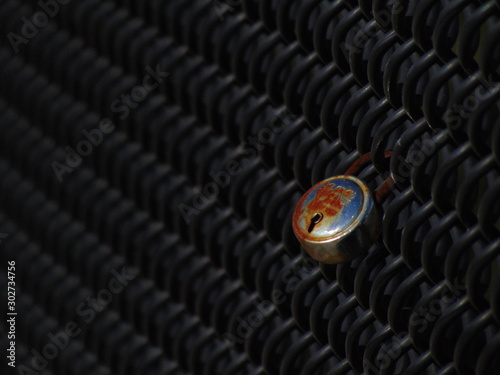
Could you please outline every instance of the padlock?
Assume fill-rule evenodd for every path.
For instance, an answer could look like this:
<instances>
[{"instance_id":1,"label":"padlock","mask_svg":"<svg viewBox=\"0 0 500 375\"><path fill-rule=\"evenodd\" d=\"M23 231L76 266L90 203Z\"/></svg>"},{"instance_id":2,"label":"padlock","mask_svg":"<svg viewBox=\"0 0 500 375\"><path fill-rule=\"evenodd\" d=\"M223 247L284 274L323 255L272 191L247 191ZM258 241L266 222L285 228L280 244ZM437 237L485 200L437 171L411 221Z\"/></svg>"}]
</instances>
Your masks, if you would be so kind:
<instances>
[{"instance_id":1,"label":"padlock","mask_svg":"<svg viewBox=\"0 0 500 375\"><path fill-rule=\"evenodd\" d=\"M298 240L311 257L326 264L336 264L349 261L366 252L371 245L375 242L381 230L382 215L380 203L388 194L395 181L390 176L374 195L363 181L351 174L356 172L369 163L370 155L368 154L363 156L349 168L346 174L329 178L320 182L307 191L298 202L293 215L293 230Z\"/></svg>"}]
</instances>

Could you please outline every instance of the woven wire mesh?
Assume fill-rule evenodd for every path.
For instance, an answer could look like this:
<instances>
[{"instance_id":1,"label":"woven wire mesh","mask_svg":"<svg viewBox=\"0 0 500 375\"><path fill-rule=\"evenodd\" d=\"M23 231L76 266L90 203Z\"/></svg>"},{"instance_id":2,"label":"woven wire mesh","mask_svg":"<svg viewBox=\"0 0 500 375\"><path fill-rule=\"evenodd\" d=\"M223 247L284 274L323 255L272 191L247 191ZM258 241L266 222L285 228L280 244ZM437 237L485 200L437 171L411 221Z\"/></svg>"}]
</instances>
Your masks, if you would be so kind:
<instances>
[{"instance_id":1,"label":"woven wire mesh","mask_svg":"<svg viewBox=\"0 0 500 375\"><path fill-rule=\"evenodd\" d=\"M45 374L279 374L283 375L384 374L500 374L500 330L500 129L499 118L500 8L495 1L235 0L103 0L44 2L1 0L0 9L0 95L0 232L7 234L0 245L2 262L17 261L17 365L33 366L33 349L43 354L51 335L73 320L82 331L39 371ZM392 172L397 185L384 204L383 232L367 254L351 262L332 266L316 263L301 249L291 230L291 213L300 196L315 183L344 171L367 151L374 162L359 175L374 190ZM82 303L108 286L114 271L125 267L138 275L103 309L83 314ZM96 133L105 118L115 125L86 153L81 143ZM2 348L9 345L5 324L0 327ZM384 157L385 150L393 150L390 160ZM8 275L1 269L2 284Z\"/></svg>"}]
</instances>

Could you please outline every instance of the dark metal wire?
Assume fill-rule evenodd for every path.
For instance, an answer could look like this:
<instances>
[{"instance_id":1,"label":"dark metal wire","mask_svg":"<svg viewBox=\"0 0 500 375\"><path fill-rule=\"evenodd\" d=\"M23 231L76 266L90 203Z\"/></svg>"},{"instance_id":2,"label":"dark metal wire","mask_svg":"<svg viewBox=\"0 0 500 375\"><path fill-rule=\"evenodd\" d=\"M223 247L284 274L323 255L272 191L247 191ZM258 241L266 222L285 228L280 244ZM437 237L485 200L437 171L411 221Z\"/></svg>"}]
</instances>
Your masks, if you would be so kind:
<instances>
[{"instance_id":1,"label":"dark metal wire","mask_svg":"<svg viewBox=\"0 0 500 375\"><path fill-rule=\"evenodd\" d=\"M139 277L51 364L46 374L389 374L494 374L500 366L500 252L499 248L500 140L498 101L498 24L500 9L495 1L318 1L94 0L66 4L15 54L5 37L0 43L0 188L0 231L12 234L2 245L1 260L16 259L23 293L18 306L26 314L19 326L20 358L28 364L28 349L44 347L48 334L74 318L77 304L106 286L111 270L127 265L139 271ZM291 232L291 213L301 194L319 180L341 173L366 152L374 163L361 174L374 191L391 172L395 185L385 203L381 238L364 257L334 267L309 261ZM105 116L117 127L60 183L51 164L66 159L66 146L77 148L84 130L93 130ZM125 119L113 110L113 102L142 83L148 67L170 73ZM22 33L22 17L30 18L38 9L33 1L5 0L0 5L0 31ZM192 204L230 161L242 167L187 223L178 207ZM257 137L277 123L285 124L248 157L249 137ZM241 324L255 318L265 304L270 313L241 339ZM240 338L230 350L225 339L228 333ZM273 301L275 291L281 292L282 302Z\"/></svg>"}]
</instances>

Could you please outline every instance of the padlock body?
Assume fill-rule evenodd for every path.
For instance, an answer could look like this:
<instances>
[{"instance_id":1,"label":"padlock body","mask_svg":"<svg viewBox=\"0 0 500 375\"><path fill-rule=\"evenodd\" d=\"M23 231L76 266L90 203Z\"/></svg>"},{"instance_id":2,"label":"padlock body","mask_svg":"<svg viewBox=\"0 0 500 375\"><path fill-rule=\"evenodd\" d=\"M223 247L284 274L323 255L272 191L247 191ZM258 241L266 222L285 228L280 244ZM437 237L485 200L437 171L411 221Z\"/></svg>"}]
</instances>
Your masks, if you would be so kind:
<instances>
[{"instance_id":1,"label":"padlock body","mask_svg":"<svg viewBox=\"0 0 500 375\"><path fill-rule=\"evenodd\" d=\"M306 192L296 206L293 217L293 229L296 236L304 248L314 259L327 264L334 264L348 261L366 252L380 234L381 220L381 215L371 192L364 182L354 176L343 175L334 177L321 181Z\"/></svg>"}]
</instances>

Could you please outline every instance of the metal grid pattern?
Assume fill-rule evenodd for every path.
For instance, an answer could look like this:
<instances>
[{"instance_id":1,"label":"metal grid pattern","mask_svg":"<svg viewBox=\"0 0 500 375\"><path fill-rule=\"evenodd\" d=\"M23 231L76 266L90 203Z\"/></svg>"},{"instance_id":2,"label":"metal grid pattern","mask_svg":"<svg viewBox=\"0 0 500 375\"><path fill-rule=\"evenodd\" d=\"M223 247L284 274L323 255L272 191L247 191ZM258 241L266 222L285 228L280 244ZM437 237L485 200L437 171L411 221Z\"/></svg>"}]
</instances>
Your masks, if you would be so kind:
<instances>
[{"instance_id":1,"label":"metal grid pattern","mask_svg":"<svg viewBox=\"0 0 500 375\"><path fill-rule=\"evenodd\" d=\"M53 335L73 320L82 332L39 371L44 374L279 374L283 375L386 374L500 374L500 200L499 47L500 9L496 1L236 0L99 0L50 2L50 10L31 1L1 0L0 27L3 37L0 43L0 232L8 234L1 244L0 260L16 260L18 279L18 365L32 366L32 348L42 353ZM317 264L301 249L291 231L291 212L303 192L322 179L341 173L366 152L372 152L373 164L359 175L374 189L392 172L397 186L384 205L383 234L367 255L336 267ZM82 315L81 303L101 292L124 266L135 275L102 311ZM5 326L0 326L2 348L7 345ZM384 157L385 150L394 150L389 160ZM24 20L35 22L31 31Z\"/></svg>"}]
</instances>

